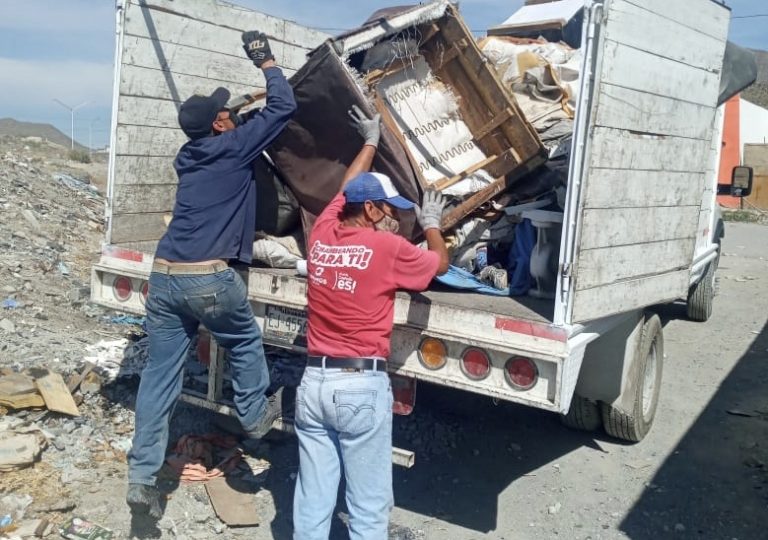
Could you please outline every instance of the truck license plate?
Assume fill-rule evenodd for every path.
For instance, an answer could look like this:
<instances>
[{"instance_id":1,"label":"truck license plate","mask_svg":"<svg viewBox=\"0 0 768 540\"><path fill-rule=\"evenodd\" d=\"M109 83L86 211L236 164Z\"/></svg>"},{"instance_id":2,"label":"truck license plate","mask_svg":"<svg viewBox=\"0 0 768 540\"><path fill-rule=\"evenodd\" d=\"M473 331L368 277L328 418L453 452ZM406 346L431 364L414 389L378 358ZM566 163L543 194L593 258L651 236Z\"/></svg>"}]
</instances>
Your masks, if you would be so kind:
<instances>
[{"instance_id":1,"label":"truck license plate","mask_svg":"<svg viewBox=\"0 0 768 540\"><path fill-rule=\"evenodd\" d=\"M267 305L263 334L265 340L269 340L283 344L291 344L306 347L307 319L306 312L302 310L294 309L281 306Z\"/></svg>"}]
</instances>

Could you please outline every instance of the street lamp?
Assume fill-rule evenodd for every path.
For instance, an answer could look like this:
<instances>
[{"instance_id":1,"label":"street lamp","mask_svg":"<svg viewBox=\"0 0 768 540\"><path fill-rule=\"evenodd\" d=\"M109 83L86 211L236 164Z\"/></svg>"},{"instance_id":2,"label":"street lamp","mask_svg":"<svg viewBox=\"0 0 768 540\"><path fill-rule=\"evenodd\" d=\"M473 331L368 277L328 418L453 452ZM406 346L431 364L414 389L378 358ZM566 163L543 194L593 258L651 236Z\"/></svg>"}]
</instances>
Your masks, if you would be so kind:
<instances>
[{"instance_id":1,"label":"street lamp","mask_svg":"<svg viewBox=\"0 0 768 540\"><path fill-rule=\"evenodd\" d=\"M55 98L53 100L64 107L70 111L71 115L71 150L74 150L74 111L82 107L88 103L88 101L82 103L74 107L72 107L59 100Z\"/></svg>"}]
</instances>

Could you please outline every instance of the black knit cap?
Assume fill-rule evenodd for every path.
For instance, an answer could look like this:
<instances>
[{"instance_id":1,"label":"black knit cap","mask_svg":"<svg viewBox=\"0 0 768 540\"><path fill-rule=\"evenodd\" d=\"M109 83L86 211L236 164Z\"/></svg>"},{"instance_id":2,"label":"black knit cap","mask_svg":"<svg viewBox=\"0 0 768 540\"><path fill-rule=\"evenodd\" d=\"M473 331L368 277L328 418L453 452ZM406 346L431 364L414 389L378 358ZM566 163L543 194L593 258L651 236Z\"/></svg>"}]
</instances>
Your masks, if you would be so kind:
<instances>
[{"instance_id":1,"label":"black knit cap","mask_svg":"<svg viewBox=\"0 0 768 540\"><path fill-rule=\"evenodd\" d=\"M178 118L179 124L184 133L191 139L198 139L209 135L212 130L212 124L216 118L218 113L225 107L230 98L230 92L222 87L218 87L210 96L194 95L183 102L179 110Z\"/></svg>"}]
</instances>

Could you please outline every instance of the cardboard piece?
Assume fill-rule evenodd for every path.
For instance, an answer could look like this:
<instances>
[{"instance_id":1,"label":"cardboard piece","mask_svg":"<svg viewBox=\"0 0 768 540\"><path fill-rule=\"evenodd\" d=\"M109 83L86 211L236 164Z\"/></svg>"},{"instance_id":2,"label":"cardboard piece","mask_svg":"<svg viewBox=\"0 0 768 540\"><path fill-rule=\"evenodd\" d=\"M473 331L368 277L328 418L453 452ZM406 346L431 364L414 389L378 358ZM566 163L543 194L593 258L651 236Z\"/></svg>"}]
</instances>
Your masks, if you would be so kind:
<instances>
[{"instance_id":1,"label":"cardboard piece","mask_svg":"<svg viewBox=\"0 0 768 540\"><path fill-rule=\"evenodd\" d=\"M0 377L0 405L4 406L11 409L19 409L45 406L45 402L39 393L33 379L21 373L11 373Z\"/></svg>"},{"instance_id":2,"label":"cardboard piece","mask_svg":"<svg viewBox=\"0 0 768 540\"><path fill-rule=\"evenodd\" d=\"M242 482L242 492L235 489L239 485L231 479L223 477L213 479L206 483L206 489L217 516L229 526L251 526L259 524L260 519L256 509L256 503L254 494L246 484Z\"/></svg>"},{"instance_id":3,"label":"cardboard piece","mask_svg":"<svg viewBox=\"0 0 768 540\"><path fill-rule=\"evenodd\" d=\"M76 404L70 392L61 375L53 372L49 372L42 377L36 379L37 386L45 401L45 405L49 410L59 412L73 416L79 416L80 414Z\"/></svg>"}]
</instances>

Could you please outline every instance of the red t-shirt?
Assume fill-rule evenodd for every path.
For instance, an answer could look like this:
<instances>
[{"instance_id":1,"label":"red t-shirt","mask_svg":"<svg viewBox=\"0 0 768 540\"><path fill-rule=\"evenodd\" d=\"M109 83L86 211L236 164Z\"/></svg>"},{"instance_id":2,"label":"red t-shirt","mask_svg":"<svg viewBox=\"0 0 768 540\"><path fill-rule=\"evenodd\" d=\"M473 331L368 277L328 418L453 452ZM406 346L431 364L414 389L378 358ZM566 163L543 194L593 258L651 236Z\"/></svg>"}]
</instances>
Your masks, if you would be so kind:
<instances>
[{"instance_id":1,"label":"red t-shirt","mask_svg":"<svg viewBox=\"0 0 768 540\"><path fill-rule=\"evenodd\" d=\"M308 353L315 356L356 357L389 357L396 289L425 290L437 273L440 258L436 253L418 248L400 236L368 228L344 226L337 217L345 202L344 195L340 193L328 205L317 219L310 235L308 262Z\"/></svg>"}]
</instances>

